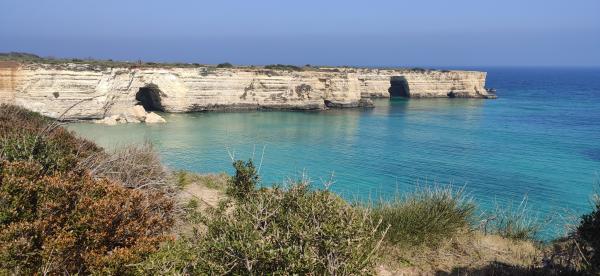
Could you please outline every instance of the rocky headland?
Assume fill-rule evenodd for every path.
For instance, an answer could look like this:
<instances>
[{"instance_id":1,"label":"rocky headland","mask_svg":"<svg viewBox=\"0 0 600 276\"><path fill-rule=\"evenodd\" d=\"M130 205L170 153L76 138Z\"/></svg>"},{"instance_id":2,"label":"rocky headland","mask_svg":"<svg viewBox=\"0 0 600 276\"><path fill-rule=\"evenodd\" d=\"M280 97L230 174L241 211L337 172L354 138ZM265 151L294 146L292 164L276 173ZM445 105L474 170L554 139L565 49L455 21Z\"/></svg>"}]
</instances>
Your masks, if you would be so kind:
<instances>
[{"instance_id":1,"label":"rocky headland","mask_svg":"<svg viewBox=\"0 0 600 276\"><path fill-rule=\"evenodd\" d=\"M372 105L371 98L405 97L410 98L495 98L485 87L486 73L475 71L448 71L417 69L394 69L302 67L289 68L255 67L234 67L222 68L202 65L164 66L157 64L143 66L130 63L101 64L90 62L65 62L57 63L0 61L0 103L14 104L48 116L65 120L92 119L111 124L121 122L161 121L154 112L141 115L135 113L156 111L171 112L191 112L221 110L257 109L320 110L330 108L363 107ZM143 110L134 110L134 106L142 106ZM148 114L151 118L146 120Z\"/></svg>"}]
</instances>

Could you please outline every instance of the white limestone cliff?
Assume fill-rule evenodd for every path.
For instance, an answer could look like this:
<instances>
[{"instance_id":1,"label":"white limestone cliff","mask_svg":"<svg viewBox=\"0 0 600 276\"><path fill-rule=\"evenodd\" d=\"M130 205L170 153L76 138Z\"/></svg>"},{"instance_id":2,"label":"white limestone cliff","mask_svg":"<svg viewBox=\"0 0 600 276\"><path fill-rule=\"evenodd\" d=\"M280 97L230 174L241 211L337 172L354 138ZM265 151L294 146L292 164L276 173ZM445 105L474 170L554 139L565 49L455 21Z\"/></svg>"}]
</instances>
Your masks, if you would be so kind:
<instances>
[{"instance_id":1,"label":"white limestone cliff","mask_svg":"<svg viewBox=\"0 0 600 276\"><path fill-rule=\"evenodd\" d=\"M173 68L103 67L87 64L46 64L38 63L22 64L11 62L0 63L0 103L16 104L51 117L60 117L64 119L103 119L116 115L129 114L131 108L143 102L146 109L170 112L187 112L229 109L323 109L328 107L352 107L368 105L371 97L390 97L390 93L412 98L445 97L493 98L485 89L485 72L468 71L398 70L344 68L326 68L297 71L271 70L256 67L220 68L206 66Z\"/></svg>"}]
</instances>

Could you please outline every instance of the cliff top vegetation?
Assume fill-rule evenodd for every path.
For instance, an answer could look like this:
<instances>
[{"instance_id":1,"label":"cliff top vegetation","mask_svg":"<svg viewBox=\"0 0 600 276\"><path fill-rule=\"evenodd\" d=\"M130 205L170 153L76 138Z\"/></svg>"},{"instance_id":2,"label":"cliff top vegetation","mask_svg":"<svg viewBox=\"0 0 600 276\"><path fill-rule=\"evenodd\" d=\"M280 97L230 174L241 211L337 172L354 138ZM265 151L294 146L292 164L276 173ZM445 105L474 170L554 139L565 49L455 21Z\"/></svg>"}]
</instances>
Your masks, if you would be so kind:
<instances>
[{"instance_id":1,"label":"cliff top vegetation","mask_svg":"<svg viewBox=\"0 0 600 276\"><path fill-rule=\"evenodd\" d=\"M380 67L342 66L327 66L307 65L301 66L285 64L273 64L261 66L257 65L237 65L226 62L218 64L187 63L181 62L158 62L138 60L136 61L122 61L109 59L103 60L90 57L82 58L59 58L50 56L44 57L32 53L16 52L9 52L5 53L0 53L0 62L14 62L26 64L36 63L60 66L60 65L71 64L99 68L190 68L205 67L225 69L233 68L246 69L263 69L279 71L313 71L336 72L361 69L366 70L393 70L419 72L428 72L432 71L451 72L448 70L441 70L417 67Z\"/></svg>"}]
</instances>

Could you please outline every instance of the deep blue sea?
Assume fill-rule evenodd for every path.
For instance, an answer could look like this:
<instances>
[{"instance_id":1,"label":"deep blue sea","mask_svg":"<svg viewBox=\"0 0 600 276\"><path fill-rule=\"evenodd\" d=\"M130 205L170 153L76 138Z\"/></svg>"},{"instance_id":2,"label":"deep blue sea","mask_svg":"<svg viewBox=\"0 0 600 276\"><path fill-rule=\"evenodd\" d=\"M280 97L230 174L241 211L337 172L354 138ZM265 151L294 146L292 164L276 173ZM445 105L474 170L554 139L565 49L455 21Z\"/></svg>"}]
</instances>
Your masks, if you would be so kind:
<instances>
[{"instance_id":1,"label":"deep blue sea","mask_svg":"<svg viewBox=\"0 0 600 276\"><path fill-rule=\"evenodd\" d=\"M333 179L331 189L350 199L368 200L390 197L399 192L415 190L415 186L448 184L464 188L479 204L481 211L490 211L497 205L519 204L525 196L530 212L544 220L551 219L544 236L551 237L563 234L563 225L591 208L590 199L600 180L600 68L469 68L488 71L487 87L497 88L498 100L460 99L409 99L377 100L374 109L350 109L313 112L262 112L163 114L168 123L161 125L132 124L115 126L104 126L87 123L70 124L70 128L108 148L129 143L140 143L147 139L153 142L170 168L206 172L232 171L230 153L241 159L254 158L257 163L262 163L260 170L264 186L308 175L317 187Z\"/></svg>"}]
</instances>

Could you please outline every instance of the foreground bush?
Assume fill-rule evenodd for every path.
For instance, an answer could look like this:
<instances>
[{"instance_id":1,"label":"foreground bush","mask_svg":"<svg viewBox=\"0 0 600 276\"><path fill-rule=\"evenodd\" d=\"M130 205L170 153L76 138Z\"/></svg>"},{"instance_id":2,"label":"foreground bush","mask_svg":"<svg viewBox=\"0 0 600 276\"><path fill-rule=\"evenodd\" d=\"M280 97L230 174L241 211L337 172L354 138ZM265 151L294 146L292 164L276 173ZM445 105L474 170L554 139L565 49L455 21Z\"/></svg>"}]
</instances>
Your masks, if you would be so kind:
<instances>
[{"instance_id":1,"label":"foreground bush","mask_svg":"<svg viewBox=\"0 0 600 276\"><path fill-rule=\"evenodd\" d=\"M393 244L412 245L435 245L441 241L452 237L462 231L469 230L475 209L475 205L463 195L461 191L456 192L449 188L434 187L421 189L390 201L379 202L372 210L375 217L382 220L383 225L390 225L389 230L385 239Z\"/></svg>"},{"instance_id":2,"label":"foreground bush","mask_svg":"<svg viewBox=\"0 0 600 276\"><path fill-rule=\"evenodd\" d=\"M67 171L73 168L79 160L100 151L96 145L88 141L76 137L47 118L43 117L36 113L28 111L18 107L7 105L0 105L0 158L9 161L29 161L33 160L41 164L46 172L63 171Z\"/></svg>"},{"instance_id":3,"label":"foreground bush","mask_svg":"<svg viewBox=\"0 0 600 276\"><path fill-rule=\"evenodd\" d=\"M288 188L277 187L268 189L253 190L252 195L240 200L223 202L219 208L209 209L194 235L166 244L161 251L152 255L139 269L145 274L174 274L178 273L195 274L263 275L267 274L360 275L373 274L374 257L385 232L372 217L368 210L352 206L331 192L319 190L313 192L306 183L297 183Z\"/></svg>"},{"instance_id":4,"label":"foreground bush","mask_svg":"<svg viewBox=\"0 0 600 276\"><path fill-rule=\"evenodd\" d=\"M208 229L203 244L204 258L208 259L207 268L209 273L224 273L231 270L234 274L257 273L292 273L339 274L343 275L368 273L372 267L372 259L381 237L377 232L378 224L374 222L367 211L355 208L349 205L339 197L327 191L310 191L307 185L300 184L289 189L276 188L260 191L246 202L235 206L234 210L229 212L222 208L209 215L206 222Z\"/></svg>"},{"instance_id":5,"label":"foreground bush","mask_svg":"<svg viewBox=\"0 0 600 276\"><path fill-rule=\"evenodd\" d=\"M594 210L590 213L583 216L580 224L577 228L577 236L584 246L584 250L587 254L586 253L590 267L600 273L600 196L596 195L594 202Z\"/></svg>"},{"instance_id":6,"label":"foreground bush","mask_svg":"<svg viewBox=\"0 0 600 276\"><path fill-rule=\"evenodd\" d=\"M160 190L125 189L123 179L134 179L140 187L149 179L143 170L128 170L129 163L120 162L120 171L104 170L104 176L96 172L93 178L89 169L82 166L85 160L105 154L95 144L76 137L52 120L15 106L1 105L0 110L0 275L13 274L19 275L42 274L126 274L131 273L131 265L142 261L149 254L157 250L160 244L169 238L168 233L173 222L173 201L165 196Z\"/></svg>"},{"instance_id":7,"label":"foreground bush","mask_svg":"<svg viewBox=\"0 0 600 276\"><path fill-rule=\"evenodd\" d=\"M73 173L63 173L52 175L44 175L42 166L34 162L3 162L0 169L0 271L22 274L47 273L57 273L126 272L128 268L124 265L141 261L145 255L156 250L159 244L167 238L165 233L173 221L168 215L173 204L158 194L150 195L134 190L127 189L106 181L95 181L87 176Z\"/></svg>"}]
</instances>

